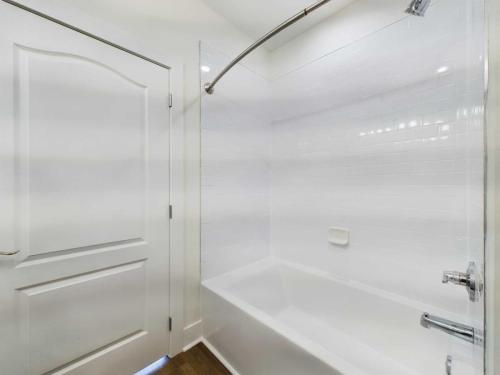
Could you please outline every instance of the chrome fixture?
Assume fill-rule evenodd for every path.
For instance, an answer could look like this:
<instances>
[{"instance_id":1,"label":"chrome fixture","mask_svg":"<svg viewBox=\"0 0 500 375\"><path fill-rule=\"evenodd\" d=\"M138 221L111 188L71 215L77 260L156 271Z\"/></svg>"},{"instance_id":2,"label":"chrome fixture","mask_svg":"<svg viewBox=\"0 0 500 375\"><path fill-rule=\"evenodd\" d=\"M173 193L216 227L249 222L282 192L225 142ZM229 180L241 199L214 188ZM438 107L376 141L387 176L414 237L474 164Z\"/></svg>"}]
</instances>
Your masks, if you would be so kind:
<instances>
[{"instance_id":1,"label":"chrome fixture","mask_svg":"<svg viewBox=\"0 0 500 375\"><path fill-rule=\"evenodd\" d=\"M448 355L445 363L446 375L452 375L452 360L453 360L451 355Z\"/></svg>"},{"instance_id":2,"label":"chrome fixture","mask_svg":"<svg viewBox=\"0 0 500 375\"><path fill-rule=\"evenodd\" d=\"M277 34L284 30L310 13L329 2L331 0L321 0L310 6L304 9L292 17L285 21L274 29L266 34L245 50L241 53L232 61L216 76L212 82L209 82L204 85L205 91L209 94L213 94L215 86L219 80L239 62L255 49Z\"/></svg>"},{"instance_id":3,"label":"chrome fixture","mask_svg":"<svg viewBox=\"0 0 500 375\"><path fill-rule=\"evenodd\" d=\"M0 251L0 256L9 256L14 255L20 252L19 251L19 250L15 251Z\"/></svg>"},{"instance_id":4,"label":"chrome fixture","mask_svg":"<svg viewBox=\"0 0 500 375\"><path fill-rule=\"evenodd\" d=\"M425 13L431 2L431 0L413 0L410 4L406 12L412 15L424 17Z\"/></svg>"},{"instance_id":5,"label":"chrome fixture","mask_svg":"<svg viewBox=\"0 0 500 375\"><path fill-rule=\"evenodd\" d=\"M483 284L474 262L470 262L466 273L459 272L455 271L444 271L443 276L442 282L445 284L450 282L456 285L464 286L467 290L469 297L470 301L477 301L479 298L483 289Z\"/></svg>"},{"instance_id":6,"label":"chrome fixture","mask_svg":"<svg viewBox=\"0 0 500 375\"><path fill-rule=\"evenodd\" d=\"M475 339L475 329L472 327L445 319L425 313L421 317L420 324L424 327L429 329L431 328L435 328L453 336L461 339L466 341L470 343L474 343Z\"/></svg>"}]
</instances>

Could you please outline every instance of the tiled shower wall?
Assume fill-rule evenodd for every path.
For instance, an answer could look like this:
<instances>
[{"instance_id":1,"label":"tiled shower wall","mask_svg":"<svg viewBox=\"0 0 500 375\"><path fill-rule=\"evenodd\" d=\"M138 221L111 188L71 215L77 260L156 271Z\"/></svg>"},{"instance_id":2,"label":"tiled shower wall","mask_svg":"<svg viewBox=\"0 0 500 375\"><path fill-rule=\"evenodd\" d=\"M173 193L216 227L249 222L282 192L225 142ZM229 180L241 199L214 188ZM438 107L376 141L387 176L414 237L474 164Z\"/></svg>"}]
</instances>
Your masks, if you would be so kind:
<instances>
[{"instance_id":1,"label":"tiled shower wall","mask_svg":"<svg viewBox=\"0 0 500 375\"><path fill-rule=\"evenodd\" d=\"M346 279L452 312L464 314L467 304L465 292L460 288L441 284L442 270L465 270L472 253L483 249L483 64L479 22L472 28L470 17L480 17L480 7L475 10L464 1L440 1L431 8L425 18L408 17L364 39L304 67L273 82L275 100L281 104L273 126L271 224L273 253L281 258L325 271L335 277ZM351 238L349 246L338 246L327 243L327 233L330 226L349 228Z\"/></svg>"},{"instance_id":2,"label":"tiled shower wall","mask_svg":"<svg viewBox=\"0 0 500 375\"><path fill-rule=\"evenodd\" d=\"M270 197L269 164L271 148L270 117L265 109L269 102L269 89L267 80L242 66L238 66L217 85L215 94L207 97L205 93L202 102L202 195L201 199L202 221L201 241L202 245L202 279L207 279L235 269L261 259L270 255ZM208 82L230 61L228 57L202 43L201 48L201 62L202 82Z\"/></svg>"},{"instance_id":3,"label":"tiled shower wall","mask_svg":"<svg viewBox=\"0 0 500 375\"><path fill-rule=\"evenodd\" d=\"M271 255L318 269L336 277L346 279L414 301L463 315L468 305L464 289L441 284L442 270L465 270L469 259L483 249L483 93L482 8L479 0L443 0L434 2L425 19L403 15L398 22L270 82L240 66L221 81L215 95L202 99L202 271L204 280ZM230 59L203 45L201 65L212 69L202 74L202 83L207 81ZM351 240L348 246L335 246L327 242L328 227L349 228Z\"/></svg>"}]
</instances>

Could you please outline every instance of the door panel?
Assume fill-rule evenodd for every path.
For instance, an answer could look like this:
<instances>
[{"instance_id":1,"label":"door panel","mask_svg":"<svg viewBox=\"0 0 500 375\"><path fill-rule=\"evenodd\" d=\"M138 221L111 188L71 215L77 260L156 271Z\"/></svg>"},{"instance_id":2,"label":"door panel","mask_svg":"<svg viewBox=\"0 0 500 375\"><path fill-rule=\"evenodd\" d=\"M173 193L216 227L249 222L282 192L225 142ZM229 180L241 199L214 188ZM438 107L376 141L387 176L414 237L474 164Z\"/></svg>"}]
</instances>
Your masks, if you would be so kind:
<instances>
[{"instance_id":1,"label":"door panel","mask_svg":"<svg viewBox=\"0 0 500 375\"><path fill-rule=\"evenodd\" d=\"M15 51L19 87L15 99L20 117L17 141L18 154L21 159L18 167L19 179L18 186L24 193L20 205L22 209L19 226L24 229L21 237L28 240L24 247L28 256L64 251L120 241L145 240L145 191L146 187L145 160L147 121L146 115L147 87L130 80L118 72L96 61L85 58L59 53L30 50L16 46Z\"/></svg>"},{"instance_id":2,"label":"door panel","mask_svg":"<svg viewBox=\"0 0 500 375\"><path fill-rule=\"evenodd\" d=\"M0 374L130 374L168 353L169 271L169 139L170 115L168 106L169 70L155 65L59 25L0 1L0 114L0 251L19 251L14 256L0 256Z\"/></svg>"},{"instance_id":3,"label":"door panel","mask_svg":"<svg viewBox=\"0 0 500 375\"><path fill-rule=\"evenodd\" d=\"M20 290L21 312L29 344L29 355L33 373L43 374L106 345L137 333L145 333L146 323L144 307L145 303L145 271L143 261L70 278L30 287ZM99 330L89 329L98 321L106 321L107 325L100 325ZM57 345L45 345L45 343L57 343ZM62 346L66 350L59 350Z\"/></svg>"}]
</instances>

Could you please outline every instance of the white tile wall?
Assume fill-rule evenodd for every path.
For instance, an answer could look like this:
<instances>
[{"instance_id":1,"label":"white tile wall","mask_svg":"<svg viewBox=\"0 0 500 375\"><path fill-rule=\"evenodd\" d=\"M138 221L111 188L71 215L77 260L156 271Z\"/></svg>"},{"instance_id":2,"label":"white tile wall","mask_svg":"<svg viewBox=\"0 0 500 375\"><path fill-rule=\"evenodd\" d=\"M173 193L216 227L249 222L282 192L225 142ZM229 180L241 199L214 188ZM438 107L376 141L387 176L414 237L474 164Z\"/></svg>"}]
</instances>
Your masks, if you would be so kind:
<instances>
[{"instance_id":1,"label":"white tile wall","mask_svg":"<svg viewBox=\"0 0 500 375\"><path fill-rule=\"evenodd\" d=\"M468 304L463 289L440 284L442 270L465 270L471 252L482 247L483 94L482 51L470 26L470 14L461 2L444 1L436 4L425 18L410 17L356 43L273 82L275 100L281 104L273 122L272 193L271 218L273 252L279 257L324 270L336 276L356 281L457 313L464 313ZM331 225L351 229L351 243L347 248L328 244L327 232Z\"/></svg>"},{"instance_id":2,"label":"white tile wall","mask_svg":"<svg viewBox=\"0 0 500 375\"><path fill-rule=\"evenodd\" d=\"M464 289L441 284L441 272L446 269L464 270L472 253L482 250L483 168L483 78L482 43L470 10L478 4L477 0L447 0L434 3L425 18L408 17L376 33L268 83L242 66L233 71L222 81L215 94L202 100L202 266L204 279L212 277L272 254L296 262L457 313L465 313L467 302ZM210 65L212 71L201 76L203 83L229 60L205 46L202 50L202 65ZM351 241L348 247L339 247L328 243L328 229L332 226L349 228Z\"/></svg>"},{"instance_id":3,"label":"white tile wall","mask_svg":"<svg viewBox=\"0 0 500 375\"><path fill-rule=\"evenodd\" d=\"M240 65L223 79L216 88L216 94L211 96L205 95L202 100L202 195L201 199L202 211L202 279L210 278L258 260L270 255L270 244L269 167L271 135L270 130L270 117L265 109L269 102L268 81ZM201 64L207 72L202 72L202 82L207 82L230 61L227 57L206 45L201 46Z\"/></svg>"}]
</instances>

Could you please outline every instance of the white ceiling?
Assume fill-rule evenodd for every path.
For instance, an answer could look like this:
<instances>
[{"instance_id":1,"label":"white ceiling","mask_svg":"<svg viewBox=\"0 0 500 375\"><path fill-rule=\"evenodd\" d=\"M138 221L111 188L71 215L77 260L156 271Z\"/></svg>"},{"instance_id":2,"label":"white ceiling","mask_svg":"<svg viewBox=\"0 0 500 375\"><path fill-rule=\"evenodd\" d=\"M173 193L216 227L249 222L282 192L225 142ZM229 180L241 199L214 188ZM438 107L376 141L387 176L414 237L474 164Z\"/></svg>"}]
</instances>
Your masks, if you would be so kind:
<instances>
[{"instance_id":1,"label":"white ceiling","mask_svg":"<svg viewBox=\"0 0 500 375\"><path fill-rule=\"evenodd\" d=\"M315 2L315 0L256 0L246 1L224 0L203 0L207 5L230 21L234 25L249 35L257 39L293 15ZM267 49L272 50L277 48L346 6L356 0L333 0L279 34L269 41L264 45Z\"/></svg>"}]
</instances>

